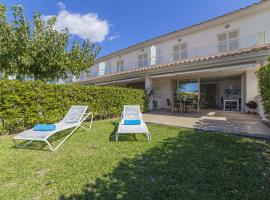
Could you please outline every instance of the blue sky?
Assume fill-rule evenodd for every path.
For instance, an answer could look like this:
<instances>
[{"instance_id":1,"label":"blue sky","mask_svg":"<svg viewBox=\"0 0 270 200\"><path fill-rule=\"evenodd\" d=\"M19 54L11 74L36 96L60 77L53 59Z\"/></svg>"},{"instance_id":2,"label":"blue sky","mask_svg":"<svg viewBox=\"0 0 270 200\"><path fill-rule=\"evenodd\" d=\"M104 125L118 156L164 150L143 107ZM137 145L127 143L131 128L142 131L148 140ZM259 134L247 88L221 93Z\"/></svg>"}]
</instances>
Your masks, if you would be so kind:
<instances>
[{"instance_id":1,"label":"blue sky","mask_svg":"<svg viewBox=\"0 0 270 200\"><path fill-rule=\"evenodd\" d=\"M186 1L182 0L79 0L63 0L59 1L49 0L4 0L0 1L10 8L12 5L23 5L27 19L31 19L33 11L37 11L46 17L53 15L58 16L59 20L57 27L60 29L68 25L72 33L72 37L76 39L84 38L88 38L103 47L99 57L129 46L138 42L200 22L229 12L252 4L260 0L190 0ZM10 9L9 10L9 18L10 16Z\"/></svg>"}]
</instances>

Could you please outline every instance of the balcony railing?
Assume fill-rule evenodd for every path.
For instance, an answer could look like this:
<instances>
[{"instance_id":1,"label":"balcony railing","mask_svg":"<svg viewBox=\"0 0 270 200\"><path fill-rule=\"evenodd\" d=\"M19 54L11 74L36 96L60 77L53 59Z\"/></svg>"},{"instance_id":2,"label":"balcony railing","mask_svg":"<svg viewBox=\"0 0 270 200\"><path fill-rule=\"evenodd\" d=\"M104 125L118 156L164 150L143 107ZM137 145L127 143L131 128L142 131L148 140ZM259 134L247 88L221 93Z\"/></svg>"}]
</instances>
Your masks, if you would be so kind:
<instances>
[{"instance_id":1,"label":"balcony railing","mask_svg":"<svg viewBox=\"0 0 270 200\"><path fill-rule=\"evenodd\" d=\"M205 45L198 46L177 52L170 52L154 57L144 60L128 62L124 59L124 65L121 71L126 71L143 67L147 67L153 65L170 63L171 62L185 59L189 59L208 56L213 55L218 53L222 53L240 49L254 47L261 45L266 43L265 38L265 32L260 32L260 33L249 35L235 39L221 42L217 42ZM100 76L119 72L121 72L117 70L116 62L115 64L110 64L106 63L105 69L100 70L98 66L94 66L89 71L82 74L77 80L83 80Z\"/></svg>"}]
</instances>

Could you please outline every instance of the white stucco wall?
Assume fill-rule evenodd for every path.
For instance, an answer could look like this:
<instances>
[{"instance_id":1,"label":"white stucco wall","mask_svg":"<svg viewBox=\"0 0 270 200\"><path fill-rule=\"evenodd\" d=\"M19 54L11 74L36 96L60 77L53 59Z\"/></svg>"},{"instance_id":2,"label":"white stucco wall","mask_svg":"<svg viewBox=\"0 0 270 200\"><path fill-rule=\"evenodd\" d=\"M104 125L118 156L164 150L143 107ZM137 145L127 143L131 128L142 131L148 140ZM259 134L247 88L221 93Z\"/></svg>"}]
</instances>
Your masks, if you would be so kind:
<instances>
[{"instance_id":1,"label":"white stucco wall","mask_svg":"<svg viewBox=\"0 0 270 200\"><path fill-rule=\"evenodd\" d=\"M124 54L119 57L119 56L108 60L106 61L107 65L110 69L109 70L110 73L112 73L116 72L116 62L119 60L124 60L124 70L128 70L129 69L133 67L131 66L137 66L136 60L137 62L138 58L138 55L143 53L147 53L148 61L150 65L150 63L151 47L147 47L127 54Z\"/></svg>"},{"instance_id":2,"label":"white stucco wall","mask_svg":"<svg viewBox=\"0 0 270 200\"><path fill-rule=\"evenodd\" d=\"M246 75L246 79L245 94L246 102L252 101L256 102L258 106L256 110L257 113L264 119L265 119L265 115L262 103L261 102L261 97L259 93L258 79L256 74L256 70L250 70L246 72L245 77Z\"/></svg>"},{"instance_id":3,"label":"white stucco wall","mask_svg":"<svg viewBox=\"0 0 270 200\"><path fill-rule=\"evenodd\" d=\"M171 79L167 78L161 78L157 79L153 79L152 81L152 85L155 90L156 90L156 94L154 98L158 103L158 108L170 108L168 107L166 99L169 98L172 102L172 94Z\"/></svg>"},{"instance_id":4,"label":"white stucco wall","mask_svg":"<svg viewBox=\"0 0 270 200\"><path fill-rule=\"evenodd\" d=\"M171 55L167 55L173 52L172 51L173 46L179 43L179 38L181 38L181 42L187 43L189 51L189 54L195 54L195 48L199 47L197 51L201 54L213 53L217 52L217 34L227 31L232 30L238 29L240 36L240 49L241 45L245 46L245 44L250 42L254 42L259 38L254 34L265 32L265 42L270 42L270 8L269 10L248 16L232 21L228 21L224 24L220 24L220 25L187 35L179 35L179 37L175 39L155 44L156 48L153 48L155 52L154 51L154 55L161 55L161 60L165 61L167 59L171 59ZM137 50L111 59L106 60L106 67L110 68L110 73L116 72L116 64L117 60L124 59L125 70L131 66L129 63L133 63L137 61L138 57L138 54L142 53L142 50L147 53L150 65L151 52L151 45L142 49ZM224 25L230 25L230 27L226 29Z\"/></svg>"},{"instance_id":5,"label":"white stucco wall","mask_svg":"<svg viewBox=\"0 0 270 200\"><path fill-rule=\"evenodd\" d=\"M220 25L209 29L194 33L189 35L181 36L177 39L158 44L157 47L159 50L161 55L165 55L167 53L172 52L172 47L178 43L181 43L177 40L181 37L181 42L187 43L188 49L192 49L198 47L204 52L198 52L201 54L206 53L211 53L216 50L217 34L227 31L232 30L238 29L243 46L251 41L256 40L255 34L261 32L266 31L265 40L269 42L270 26L270 21L269 23L270 15L270 11L265 12L261 13L237 20L233 21L229 21L225 24ZM230 24L230 28L226 29L225 26L226 24ZM190 51L190 53L195 53L195 49Z\"/></svg>"}]
</instances>

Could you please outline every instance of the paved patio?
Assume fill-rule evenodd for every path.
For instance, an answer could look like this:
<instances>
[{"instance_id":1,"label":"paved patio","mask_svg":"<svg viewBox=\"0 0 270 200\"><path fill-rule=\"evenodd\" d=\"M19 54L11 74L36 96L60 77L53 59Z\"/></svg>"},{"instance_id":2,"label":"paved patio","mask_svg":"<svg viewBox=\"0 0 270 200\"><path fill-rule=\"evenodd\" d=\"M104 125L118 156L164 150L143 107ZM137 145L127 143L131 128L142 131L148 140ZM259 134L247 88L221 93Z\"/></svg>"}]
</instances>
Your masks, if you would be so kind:
<instances>
[{"instance_id":1,"label":"paved patio","mask_svg":"<svg viewBox=\"0 0 270 200\"><path fill-rule=\"evenodd\" d=\"M244 136L270 140L270 126L269 122L262 121L259 116L252 114L248 114L236 112L214 111L205 111L190 113L172 113L163 109L162 111L153 111L148 113L144 113L143 117L146 122L153 123L168 125L190 128L199 129L199 130L216 131L233 134Z\"/></svg>"}]
</instances>

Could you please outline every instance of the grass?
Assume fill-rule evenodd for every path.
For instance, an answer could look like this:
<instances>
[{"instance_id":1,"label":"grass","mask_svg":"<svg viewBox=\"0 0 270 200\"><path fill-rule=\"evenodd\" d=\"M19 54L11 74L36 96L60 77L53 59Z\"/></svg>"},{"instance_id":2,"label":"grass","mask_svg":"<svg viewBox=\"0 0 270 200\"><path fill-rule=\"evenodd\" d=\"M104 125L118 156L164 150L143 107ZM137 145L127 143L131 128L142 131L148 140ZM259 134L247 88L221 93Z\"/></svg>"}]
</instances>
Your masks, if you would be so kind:
<instances>
[{"instance_id":1,"label":"grass","mask_svg":"<svg viewBox=\"0 0 270 200\"><path fill-rule=\"evenodd\" d=\"M114 131L117 124L115 120L106 120L94 122L92 131L81 131L76 133L56 152L49 152L38 143L33 144L29 149L15 149L12 142L12 136L0 136L0 199L123 199L236 199L270 199L270 170L270 147L269 143L234 136L230 136L217 133L200 132L195 130L150 124L149 128L152 133L152 141L148 143L143 135L137 135L121 136L119 143L114 142Z\"/></svg>"}]
</instances>

